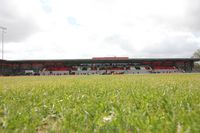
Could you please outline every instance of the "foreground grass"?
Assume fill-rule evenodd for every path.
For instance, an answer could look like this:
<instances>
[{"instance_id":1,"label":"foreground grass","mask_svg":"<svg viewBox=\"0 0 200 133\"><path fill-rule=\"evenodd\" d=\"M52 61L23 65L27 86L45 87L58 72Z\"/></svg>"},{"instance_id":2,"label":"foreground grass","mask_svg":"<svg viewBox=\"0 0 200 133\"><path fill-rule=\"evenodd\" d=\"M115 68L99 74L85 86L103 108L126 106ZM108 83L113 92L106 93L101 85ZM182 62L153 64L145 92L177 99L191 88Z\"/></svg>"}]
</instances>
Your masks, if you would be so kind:
<instances>
[{"instance_id":1,"label":"foreground grass","mask_svg":"<svg viewBox=\"0 0 200 133\"><path fill-rule=\"evenodd\" d=\"M200 132L200 74L175 74L169 75L124 75L102 76L77 76L23 77L0 77L0 131L3 132L84 132L164 132L175 132L179 133L184 132Z\"/></svg>"}]
</instances>

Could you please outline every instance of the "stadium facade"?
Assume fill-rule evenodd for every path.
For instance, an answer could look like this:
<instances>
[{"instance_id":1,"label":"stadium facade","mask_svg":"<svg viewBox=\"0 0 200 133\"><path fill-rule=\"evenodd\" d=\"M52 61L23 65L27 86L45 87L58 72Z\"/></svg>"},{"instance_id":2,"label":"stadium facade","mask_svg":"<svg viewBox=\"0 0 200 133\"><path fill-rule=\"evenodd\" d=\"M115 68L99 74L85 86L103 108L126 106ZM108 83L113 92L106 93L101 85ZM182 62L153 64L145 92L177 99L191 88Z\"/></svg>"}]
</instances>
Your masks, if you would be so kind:
<instances>
[{"instance_id":1,"label":"stadium facade","mask_svg":"<svg viewBox=\"0 0 200 133\"><path fill-rule=\"evenodd\" d=\"M13 75L11 76L18 75L80 75L101 74L99 75L108 74L129 74L152 73L183 73L187 72L188 73L192 72L194 65L194 61L200 61L200 59L186 58L138 58L118 57L95 57L91 59L79 59L57 60L0 60L0 75Z\"/></svg>"}]
</instances>

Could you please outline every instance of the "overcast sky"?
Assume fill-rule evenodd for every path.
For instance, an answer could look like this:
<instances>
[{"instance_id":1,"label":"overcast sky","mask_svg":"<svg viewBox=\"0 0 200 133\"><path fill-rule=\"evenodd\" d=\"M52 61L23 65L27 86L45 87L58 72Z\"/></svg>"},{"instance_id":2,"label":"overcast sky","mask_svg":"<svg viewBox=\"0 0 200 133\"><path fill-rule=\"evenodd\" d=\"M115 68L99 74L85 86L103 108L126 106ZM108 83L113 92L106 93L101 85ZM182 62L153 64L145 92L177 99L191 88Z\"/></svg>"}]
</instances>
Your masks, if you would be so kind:
<instances>
[{"instance_id":1,"label":"overcast sky","mask_svg":"<svg viewBox=\"0 0 200 133\"><path fill-rule=\"evenodd\" d=\"M148 58L157 57L168 57L172 58L177 57L190 57L200 46L200 0L0 0L0 26L8 27L5 36L5 59L59 59L82 58L90 58L100 56L127 56L131 58L140 58L144 57Z\"/></svg>"}]
</instances>

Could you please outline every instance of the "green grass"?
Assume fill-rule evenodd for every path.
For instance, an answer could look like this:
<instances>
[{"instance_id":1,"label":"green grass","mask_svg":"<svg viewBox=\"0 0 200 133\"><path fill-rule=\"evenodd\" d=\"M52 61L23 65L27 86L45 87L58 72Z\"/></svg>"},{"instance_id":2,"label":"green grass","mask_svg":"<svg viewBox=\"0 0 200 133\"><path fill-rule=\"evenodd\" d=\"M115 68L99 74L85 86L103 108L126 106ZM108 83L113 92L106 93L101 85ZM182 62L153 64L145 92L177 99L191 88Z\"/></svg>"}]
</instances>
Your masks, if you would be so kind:
<instances>
[{"instance_id":1,"label":"green grass","mask_svg":"<svg viewBox=\"0 0 200 133\"><path fill-rule=\"evenodd\" d=\"M184 132L191 133L200 133L200 74L179 74L153 75L149 75L120 75L98 76L54 76L26 77L0 77L0 132L86 132L151 132L166 133L175 132L180 133Z\"/></svg>"}]
</instances>

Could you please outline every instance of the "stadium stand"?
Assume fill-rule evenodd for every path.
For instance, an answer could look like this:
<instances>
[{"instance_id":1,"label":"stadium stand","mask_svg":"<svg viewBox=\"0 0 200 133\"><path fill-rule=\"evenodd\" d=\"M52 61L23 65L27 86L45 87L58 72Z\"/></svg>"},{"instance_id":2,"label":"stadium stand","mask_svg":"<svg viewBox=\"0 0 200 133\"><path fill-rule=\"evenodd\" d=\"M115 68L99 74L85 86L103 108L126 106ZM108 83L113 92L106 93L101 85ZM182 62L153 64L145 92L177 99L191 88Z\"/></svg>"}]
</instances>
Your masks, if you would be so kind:
<instances>
[{"instance_id":1,"label":"stadium stand","mask_svg":"<svg viewBox=\"0 0 200 133\"><path fill-rule=\"evenodd\" d=\"M0 75L76 75L105 74L129 74L152 73L175 73L192 72L195 61L199 61L200 59L184 58L154 58L150 59L146 58L139 58L137 59L133 58L131 59L127 57L94 57L92 59L88 59L54 60L0 60Z\"/></svg>"}]
</instances>

